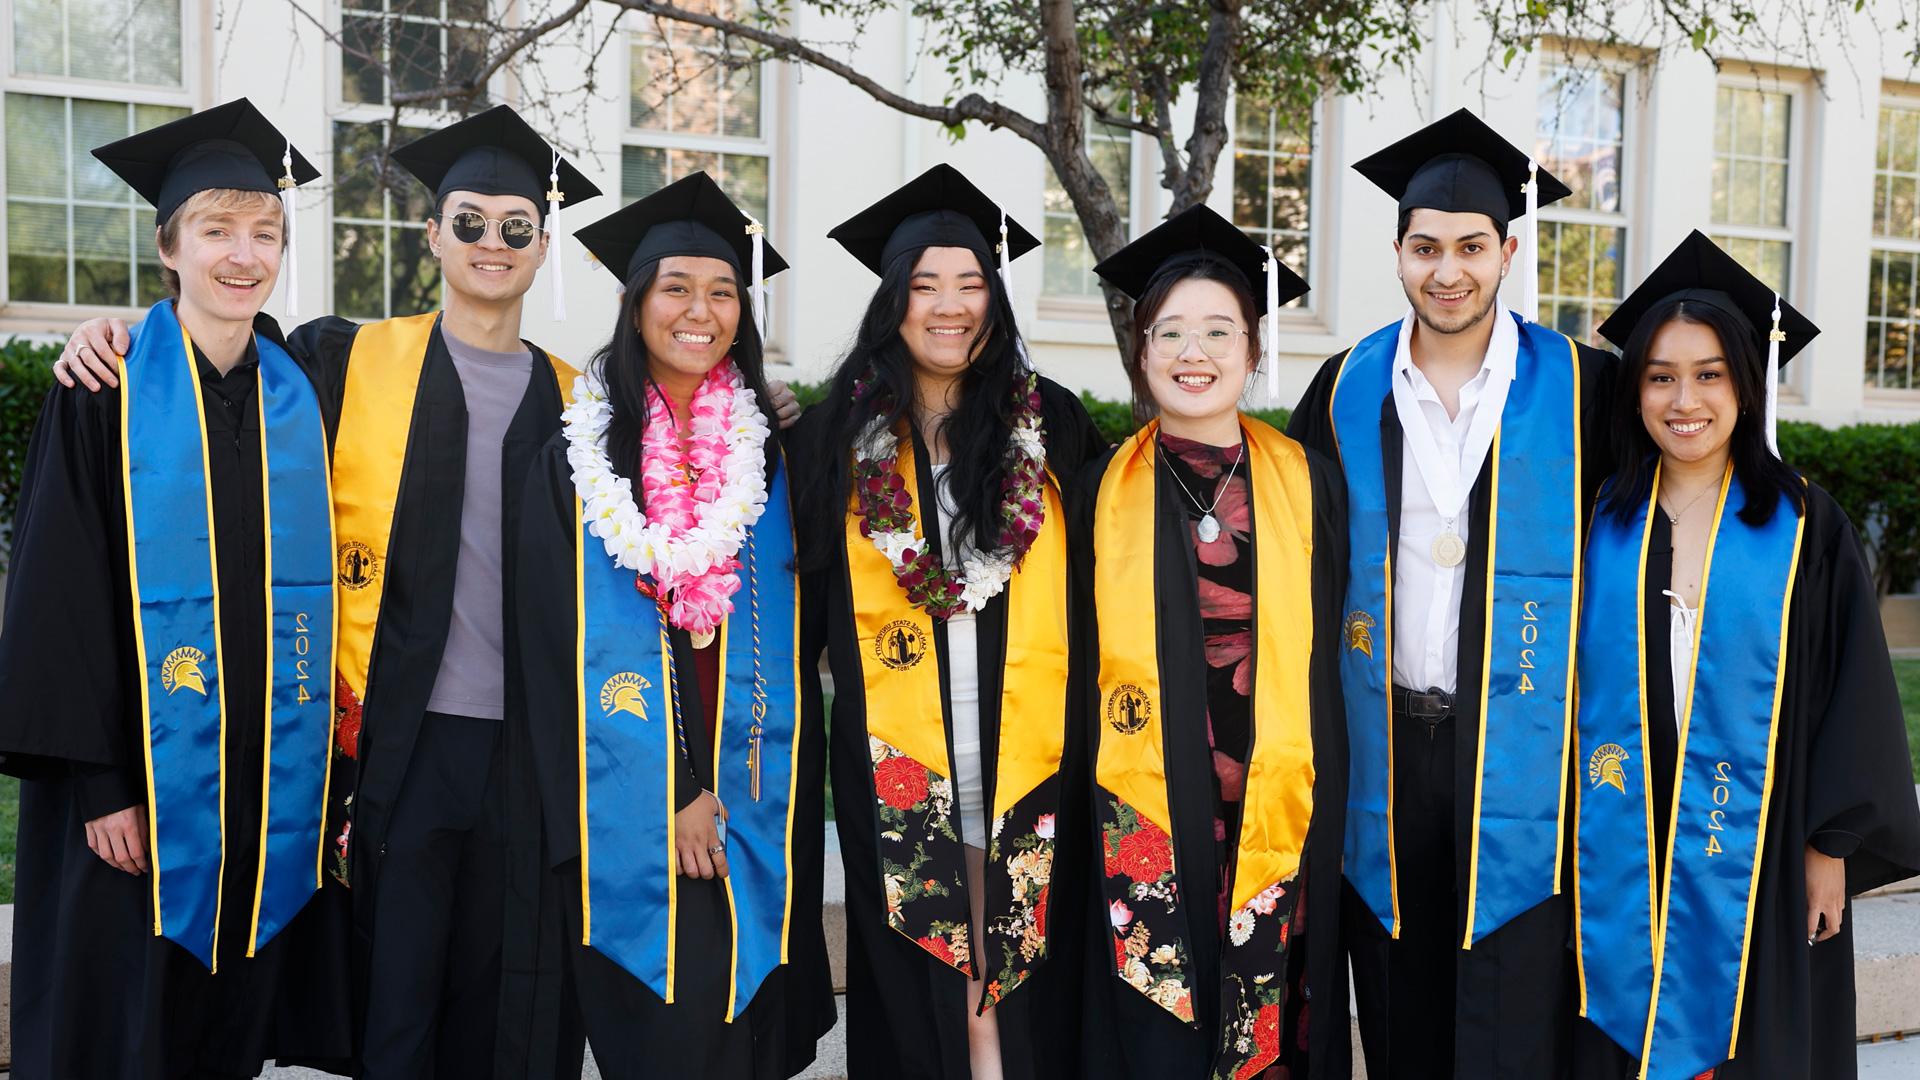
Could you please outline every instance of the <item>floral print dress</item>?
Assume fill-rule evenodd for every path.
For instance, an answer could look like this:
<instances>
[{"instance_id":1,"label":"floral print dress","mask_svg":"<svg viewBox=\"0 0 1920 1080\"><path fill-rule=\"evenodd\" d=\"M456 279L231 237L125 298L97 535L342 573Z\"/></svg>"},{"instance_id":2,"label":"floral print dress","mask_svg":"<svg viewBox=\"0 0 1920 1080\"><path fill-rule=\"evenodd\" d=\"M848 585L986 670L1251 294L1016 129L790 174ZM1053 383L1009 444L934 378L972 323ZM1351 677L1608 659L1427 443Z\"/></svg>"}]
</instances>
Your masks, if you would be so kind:
<instances>
[{"instance_id":1,"label":"floral print dress","mask_svg":"<svg viewBox=\"0 0 1920 1080\"><path fill-rule=\"evenodd\" d=\"M1237 842L1252 740L1253 574L1250 487L1242 459L1244 444L1224 448L1163 433L1159 437L1171 470L1191 497L1183 497L1189 520L1188 534L1195 553L1198 598L1207 667L1207 735L1214 779L1213 828L1219 879L1213 883L1219 929L1225 936L1231 911ZM1296 1051L1304 1051L1307 1026L1305 997L1297 984L1287 995L1292 1045L1284 1047L1281 1062L1262 1071L1262 1080L1289 1080ZM1221 531L1211 542L1200 539L1199 523L1208 505ZM1294 908L1294 933L1302 929L1304 906L1304 874ZM1305 974L1296 970L1293 982Z\"/></svg>"}]
</instances>

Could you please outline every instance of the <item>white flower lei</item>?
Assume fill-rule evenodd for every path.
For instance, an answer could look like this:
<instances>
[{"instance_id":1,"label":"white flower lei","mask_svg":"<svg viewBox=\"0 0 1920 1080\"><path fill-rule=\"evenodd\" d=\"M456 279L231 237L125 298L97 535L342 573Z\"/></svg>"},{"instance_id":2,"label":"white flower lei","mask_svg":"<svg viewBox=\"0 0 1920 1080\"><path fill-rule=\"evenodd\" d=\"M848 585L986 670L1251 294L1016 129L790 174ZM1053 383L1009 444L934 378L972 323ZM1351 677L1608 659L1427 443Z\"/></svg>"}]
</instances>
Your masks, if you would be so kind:
<instances>
[{"instance_id":1,"label":"white flower lei","mask_svg":"<svg viewBox=\"0 0 1920 1080\"><path fill-rule=\"evenodd\" d=\"M613 411L603 383L591 371L576 378L572 401L562 416L574 486L582 501L582 521L618 565L644 575L667 569L698 575L739 553L747 530L760 518L767 503L765 444L771 431L751 389L745 386L736 369L727 434L723 485L713 502L696 504L697 524L676 537L665 524L649 522L634 498L632 483L615 473L605 446Z\"/></svg>"},{"instance_id":2,"label":"white flower lei","mask_svg":"<svg viewBox=\"0 0 1920 1080\"><path fill-rule=\"evenodd\" d=\"M959 542L962 586L961 601L968 613L977 613L1005 589L1014 570L1013 552L1004 546L987 553L977 552L970 543ZM919 528L919 514L915 514L913 527L907 531L870 530L869 540L888 560L896 574L907 566L906 551L922 552L927 549ZM1015 454L1029 463L1037 462L1044 471L1045 448L1039 410L1029 410L1018 419L1011 433L1011 446ZM899 436L877 417L854 445L856 458L863 462L896 459Z\"/></svg>"}]
</instances>

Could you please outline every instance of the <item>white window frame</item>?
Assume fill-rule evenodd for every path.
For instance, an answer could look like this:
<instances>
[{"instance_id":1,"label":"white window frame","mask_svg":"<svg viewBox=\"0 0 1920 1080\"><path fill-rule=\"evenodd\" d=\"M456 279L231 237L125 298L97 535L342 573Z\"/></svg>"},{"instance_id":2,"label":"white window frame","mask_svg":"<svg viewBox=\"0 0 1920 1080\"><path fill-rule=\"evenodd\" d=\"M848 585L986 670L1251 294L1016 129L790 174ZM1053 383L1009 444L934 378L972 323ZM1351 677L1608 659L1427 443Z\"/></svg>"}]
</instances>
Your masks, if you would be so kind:
<instances>
[{"instance_id":1,"label":"white window frame","mask_svg":"<svg viewBox=\"0 0 1920 1080\"><path fill-rule=\"evenodd\" d=\"M1309 135L1308 186L1309 209L1307 235L1309 266L1303 277L1310 290L1297 306L1283 308L1273 316L1278 333L1314 332L1324 328L1326 315L1333 310L1333 298L1322 293L1323 284L1335 279L1325 271L1334 252L1324 243L1328 196L1331 190L1327 175L1328 99L1323 95L1312 106ZM1227 195L1230 202L1225 216L1232 220L1231 197L1236 176L1238 144L1231 134L1236 127L1238 98L1236 93L1228 102L1229 139L1223 149L1215 187ZM1268 159L1275 155L1272 147L1251 151ZM1288 267L1298 273L1299 267Z\"/></svg>"},{"instance_id":2,"label":"white window frame","mask_svg":"<svg viewBox=\"0 0 1920 1080\"><path fill-rule=\"evenodd\" d=\"M1642 67L1622 58L1575 59L1562 54L1550 54L1542 63L1537 80L1544 80L1547 65L1583 67L1622 77L1621 114L1621 154L1624 166L1619 175L1620 194L1619 209L1613 213L1555 203L1539 209L1537 228L1550 223L1620 229L1624 235L1616 269L1616 307L1631 291L1637 279L1633 272L1637 238L1642 232L1636 212L1640 204L1640 181L1649 174L1642 166L1641 127ZM1539 126L1536 91L1535 142L1545 133ZM1548 293L1537 286L1536 293L1542 306L1546 304Z\"/></svg>"},{"instance_id":3,"label":"white window frame","mask_svg":"<svg viewBox=\"0 0 1920 1080\"><path fill-rule=\"evenodd\" d=\"M325 162L326 185L325 248L331 252L335 227L339 223L396 228L425 228L425 222L409 223L393 217L376 221L368 218L342 217L335 212L334 167L336 156L335 126L340 123L359 125L393 122L401 127L437 130L461 118L441 108L407 107L399 111L397 122L393 105L381 102L349 102L345 95L346 73L342 46L332 40L324 40L329 107L325 127ZM324 311L337 311L336 294L337 268L329 257L324 292ZM329 2L329 23L332 34L343 35L347 3L340 0ZM488 99L501 102L507 82L503 71L497 71L487 84ZM383 281L391 292L393 244L383 242ZM490 14L507 7L501 0L487 0ZM387 318L419 313L387 311ZM516 19L510 7L502 19ZM430 21L409 16L406 21ZM391 97L391 85L384 96ZM390 295L385 306L391 307Z\"/></svg>"},{"instance_id":4,"label":"white window frame","mask_svg":"<svg viewBox=\"0 0 1920 1080\"><path fill-rule=\"evenodd\" d=\"M199 53L201 5L193 0L181 0L181 86L175 87L50 75L14 73L13 18L0 18L0 119L0 126L5 123L5 94L24 94L132 105L153 105L191 109L197 108L201 68ZM0 333L67 332L77 320L99 316L133 317L143 310L136 306L81 304L40 301L13 301L10 296L10 275L7 271L7 215L0 206ZM4 153L0 153L0 192L9 190ZM140 229L144 215L136 207L134 228ZM72 271L72 238L69 234L69 275Z\"/></svg>"},{"instance_id":5,"label":"white window frame","mask_svg":"<svg viewBox=\"0 0 1920 1080\"><path fill-rule=\"evenodd\" d=\"M1043 240L1038 252L1042 262L1027 273L1040 284L1036 291L1039 319L1072 323L1097 324L1105 336L1108 322L1104 293L1097 280L1092 295L1045 292L1047 250L1044 241L1046 230L1045 191L1055 181L1051 165L1043 160L1037 234ZM1143 174L1149 167L1145 162L1155 145L1144 135L1128 129L1123 137L1118 134L1097 136L1105 141L1126 142L1128 155L1125 173L1127 186L1127 209L1121 214L1128 239L1138 235L1143 214L1143 201L1156 201L1157 183L1143 183ZM1085 122L1090 130L1098 122L1089 108ZM1082 228L1075 212L1073 217L1076 228ZM1016 281L1024 280L1016 269ZM1088 140L1095 137L1089 129Z\"/></svg>"},{"instance_id":6,"label":"white window frame","mask_svg":"<svg viewBox=\"0 0 1920 1080\"><path fill-rule=\"evenodd\" d=\"M621 33L622 45L619 60L622 123L615 183L624 184L624 154L629 147L765 158L767 166L767 239L772 241L785 206L781 196L785 170L778 133L780 108L787 91L785 79L787 65L773 61L761 61L757 75L759 98L759 136L707 135L637 127L632 124L633 51L646 39L659 40L653 28L640 26L637 18ZM785 363L782 343L786 340L785 307L781 302L781 278L775 277L767 282L767 311L763 313L769 339L762 344L765 364ZM669 43L669 48L697 48L683 43ZM615 192L624 204L625 191Z\"/></svg>"},{"instance_id":7,"label":"white window frame","mask_svg":"<svg viewBox=\"0 0 1920 1080\"><path fill-rule=\"evenodd\" d=\"M1909 387L1888 387L1866 380L1866 373L1862 370L1862 386L1868 398L1910 405L1920 401L1920 377L1914 372L1915 358L1912 353L1916 343L1909 341ZM1920 238L1887 237L1878 231L1879 222L1875 219L1870 226L1867 250L1870 275L1874 255L1882 251L1920 258ZM1920 114L1920 91L1908 91L1903 93L1883 92L1876 106L1876 135L1874 175L1879 175L1877 157L1883 131L1878 122L1881 110L1897 110ZM1894 321L1876 316L1869 310L1866 316L1869 343L1874 325L1884 326ZM1920 330L1920 312L1906 321L1914 330ZM1920 293L1920 281L1910 287ZM1870 297L1874 285L1870 281L1868 287Z\"/></svg>"},{"instance_id":8,"label":"white window frame","mask_svg":"<svg viewBox=\"0 0 1920 1080\"><path fill-rule=\"evenodd\" d=\"M1716 98L1712 124L1717 126L1718 89L1724 87L1785 95L1789 100L1789 123L1787 135L1787 183L1784 227L1727 224L1712 220L1709 195L1709 222L1703 231L1716 236L1788 243L1786 299L1806 280L1806 272L1811 263L1805 248L1812 242L1804 239L1804 175L1811 157L1808 112L1810 80L1805 73L1787 70L1724 71L1715 82ZM1805 380L1811 364L1803 363L1781 368L1779 387L1794 400L1804 400ZM1718 156L1717 149L1710 154L1709 161Z\"/></svg>"}]
</instances>

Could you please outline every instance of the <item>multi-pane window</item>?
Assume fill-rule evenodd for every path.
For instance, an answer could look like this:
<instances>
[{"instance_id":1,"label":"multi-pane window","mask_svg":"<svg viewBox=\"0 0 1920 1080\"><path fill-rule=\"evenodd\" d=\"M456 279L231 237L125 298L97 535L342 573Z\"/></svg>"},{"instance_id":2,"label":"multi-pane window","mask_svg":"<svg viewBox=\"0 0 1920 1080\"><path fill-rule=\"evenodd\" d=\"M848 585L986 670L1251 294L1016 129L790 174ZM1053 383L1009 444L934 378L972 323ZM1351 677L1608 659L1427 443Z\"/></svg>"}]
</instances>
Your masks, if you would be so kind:
<instances>
[{"instance_id":1,"label":"multi-pane window","mask_svg":"<svg viewBox=\"0 0 1920 1080\"><path fill-rule=\"evenodd\" d=\"M1257 241L1274 249L1275 255L1303 278L1311 281L1310 255L1313 127L1312 117L1289 117L1252 96L1241 96L1236 102L1233 171L1233 221ZM1306 297L1290 301L1285 307L1306 307Z\"/></svg>"},{"instance_id":2,"label":"multi-pane window","mask_svg":"<svg viewBox=\"0 0 1920 1080\"><path fill-rule=\"evenodd\" d=\"M1101 296L1100 284L1091 271L1097 261L1087 241L1066 189L1049 166L1043 197L1043 293L1047 296L1097 298ZM1116 211L1123 222L1131 220L1130 184L1133 160L1131 132L1123 128L1088 119L1086 148L1093 165L1111 189Z\"/></svg>"},{"instance_id":3,"label":"multi-pane window","mask_svg":"<svg viewBox=\"0 0 1920 1080\"><path fill-rule=\"evenodd\" d=\"M387 164L387 124L338 122L334 123L332 257L334 265L334 310L341 316L359 319L380 319L429 311L439 306L441 274L427 243L425 224L432 211L432 198L425 188L396 165ZM392 145L403 145L426 132L403 127L393 132Z\"/></svg>"},{"instance_id":4,"label":"multi-pane window","mask_svg":"<svg viewBox=\"0 0 1920 1080\"><path fill-rule=\"evenodd\" d=\"M1717 92L1711 213L1713 239L1765 283L1785 295L1791 286L1790 272L1792 252L1791 193L1793 95L1789 92L1752 87L1721 85Z\"/></svg>"},{"instance_id":5,"label":"multi-pane window","mask_svg":"<svg viewBox=\"0 0 1920 1080\"><path fill-rule=\"evenodd\" d=\"M166 294L160 280L153 209L88 151L95 147L186 115L185 108L9 93L5 95L5 137L8 295L12 301L131 306L149 306Z\"/></svg>"},{"instance_id":6,"label":"multi-pane window","mask_svg":"<svg viewBox=\"0 0 1920 1080\"><path fill-rule=\"evenodd\" d=\"M396 96L422 92L458 82L478 71L485 59L489 29L488 0L343 0L341 13L342 99L349 104L388 104ZM439 104L433 99L407 102L411 107L432 108Z\"/></svg>"},{"instance_id":7,"label":"multi-pane window","mask_svg":"<svg viewBox=\"0 0 1920 1080\"><path fill-rule=\"evenodd\" d=\"M1626 74L1606 68L1549 63L1543 67L1536 94L1536 162L1571 189L1571 196L1541 209L1538 277L1539 321L1575 339L1597 341L1595 329L1614 309L1621 297L1627 226L1623 179L1626 142Z\"/></svg>"},{"instance_id":8,"label":"multi-pane window","mask_svg":"<svg viewBox=\"0 0 1920 1080\"><path fill-rule=\"evenodd\" d=\"M182 86L182 33L181 0L11 0L13 53L12 72L17 76L50 76L161 87Z\"/></svg>"},{"instance_id":9,"label":"multi-pane window","mask_svg":"<svg viewBox=\"0 0 1920 1080\"><path fill-rule=\"evenodd\" d=\"M1908 390L1916 386L1913 353L1920 326L1920 297L1916 297L1916 271L1920 271L1920 212L1915 205L1920 193L1920 103L1899 102L1883 105L1879 112L1878 146L1876 159L1864 375L1867 385Z\"/></svg>"}]
</instances>

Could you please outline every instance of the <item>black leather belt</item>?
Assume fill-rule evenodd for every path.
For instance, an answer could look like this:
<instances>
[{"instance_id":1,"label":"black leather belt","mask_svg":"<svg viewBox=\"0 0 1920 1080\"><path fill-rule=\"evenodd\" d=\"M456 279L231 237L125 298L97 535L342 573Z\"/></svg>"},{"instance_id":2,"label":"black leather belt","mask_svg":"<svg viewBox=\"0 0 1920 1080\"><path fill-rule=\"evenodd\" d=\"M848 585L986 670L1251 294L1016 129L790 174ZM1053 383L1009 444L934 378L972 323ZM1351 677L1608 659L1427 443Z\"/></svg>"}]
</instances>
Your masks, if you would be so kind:
<instances>
[{"instance_id":1,"label":"black leather belt","mask_svg":"<svg viewBox=\"0 0 1920 1080\"><path fill-rule=\"evenodd\" d=\"M1454 695L1436 688L1420 691L1410 690L1395 684L1392 689L1392 707L1394 713L1435 725L1454 716Z\"/></svg>"}]
</instances>

